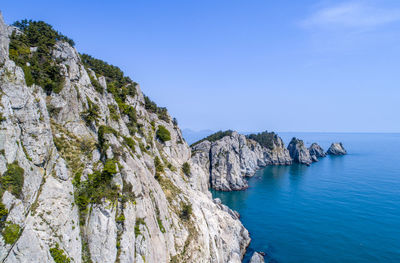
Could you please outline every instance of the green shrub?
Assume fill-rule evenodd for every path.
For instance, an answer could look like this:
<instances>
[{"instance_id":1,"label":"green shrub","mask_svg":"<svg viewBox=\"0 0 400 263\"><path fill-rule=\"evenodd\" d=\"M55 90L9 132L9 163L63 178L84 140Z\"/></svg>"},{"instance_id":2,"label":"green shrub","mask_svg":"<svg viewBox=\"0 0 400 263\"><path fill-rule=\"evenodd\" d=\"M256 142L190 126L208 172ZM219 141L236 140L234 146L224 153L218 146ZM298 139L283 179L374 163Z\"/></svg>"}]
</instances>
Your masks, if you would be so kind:
<instances>
[{"instance_id":1,"label":"green shrub","mask_svg":"<svg viewBox=\"0 0 400 263\"><path fill-rule=\"evenodd\" d=\"M272 150L274 147L274 142L276 142L278 138L278 137L274 132L270 132L266 131L261 133L255 134L251 134L246 136L246 137L255 141L259 143L260 145Z\"/></svg>"},{"instance_id":2,"label":"green shrub","mask_svg":"<svg viewBox=\"0 0 400 263\"><path fill-rule=\"evenodd\" d=\"M117 173L117 168L116 161L112 159L108 159L105 164L103 170L103 175L109 178L110 178L115 174Z\"/></svg>"},{"instance_id":3,"label":"green shrub","mask_svg":"<svg viewBox=\"0 0 400 263\"><path fill-rule=\"evenodd\" d=\"M156 113L160 119L165 121L168 122L170 121L167 110L165 107L158 107L155 102L152 101L149 97L145 96L144 95L145 105L145 109L152 113Z\"/></svg>"},{"instance_id":4,"label":"green shrub","mask_svg":"<svg viewBox=\"0 0 400 263\"><path fill-rule=\"evenodd\" d=\"M65 255L65 252L61 249L59 247L58 242L55 247L51 248L50 249L50 253L53 258L53 260L57 263L67 263L71 262L71 259Z\"/></svg>"},{"instance_id":5,"label":"green shrub","mask_svg":"<svg viewBox=\"0 0 400 263\"><path fill-rule=\"evenodd\" d=\"M8 213L8 210L3 203L0 202L0 221L4 221L2 220L7 217Z\"/></svg>"},{"instance_id":6,"label":"green shrub","mask_svg":"<svg viewBox=\"0 0 400 263\"><path fill-rule=\"evenodd\" d=\"M123 213L122 213L116 218L116 222L119 223L123 223L125 221L125 217Z\"/></svg>"},{"instance_id":7,"label":"green shrub","mask_svg":"<svg viewBox=\"0 0 400 263\"><path fill-rule=\"evenodd\" d=\"M162 220L161 219L157 217L157 221L159 228L162 233L165 233L166 231L162 223Z\"/></svg>"},{"instance_id":8,"label":"green shrub","mask_svg":"<svg viewBox=\"0 0 400 263\"><path fill-rule=\"evenodd\" d=\"M134 140L130 137L123 136L125 137L123 137L124 141L124 142L132 151L133 152L135 153L135 144Z\"/></svg>"},{"instance_id":9,"label":"green shrub","mask_svg":"<svg viewBox=\"0 0 400 263\"><path fill-rule=\"evenodd\" d=\"M86 125L91 125L93 121L94 122L97 123L100 116L99 117L99 112L100 110L98 105L93 103L90 99L91 98L87 97L88 107L86 111L82 112L81 116L85 121L88 124Z\"/></svg>"},{"instance_id":10,"label":"green shrub","mask_svg":"<svg viewBox=\"0 0 400 263\"><path fill-rule=\"evenodd\" d=\"M112 94L114 98L120 106L120 103L125 103L127 96L135 96L137 92L136 89L137 83L133 82L129 77L125 76L121 70L117 67L109 64L101 60L86 54L81 54L81 59L85 66L93 70L97 75L101 75L106 78L107 86L107 91Z\"/></svg>"},{"instance_id":11,"label":"green shrub","mask_svg":"<svg viewBox=\"0 0 400 263\"><path fill-rule=\"evenodd\" d=\"M1 178L0 182L2 186L3 190L7 190L11 192L12 194L18 198L20 198L22 194L22 190L24 182L24 169L19 166L17 161L13 162L15 163L9 164L7 166L7 170L3 175Z\"/></svg>"},{"instance_id":12,"label":"green shrub","mask_svg":"<svg viewBox=\"0 0 400 263\"><path fill-rule=\"evenodd\" d=\"M30 67L29 67L25 65L25 66L22 67L24 74L26 84L28 87L33 85L34 83L34 79L33 79Z\"/></svg>"},{"instance_id":13,"label":"green shrub","mask_svg":"<svg viewBox=\"0 0 400 263\"><path fill-rule=\"evenodd\" d=\"M182 170L185 175L190 175L191 173L191 168L189 163L185 162L182 167Z\"/></svg>"},{"instance_id":14,"label":"green shrub","mask_svg":"<svg viewBox=\"0 0 400 263\"><path fill-rule=\"evenodd\" d=\"M129 122L126 124L129 131L131 135L134 135L137 129L137 120L136 111L132 106L119 101L117 101L119 107L121 112L121 114L127 115L129 119Z\"/></svg>"},{"instance_id":15,"label":"green shrub","mask_svg":"<svg viewBox=\"0 0 400 263\"><path fill-rule=\"evenodd\" d=\"M81 179L82 173L80 172L79 172L75 173L75 174L72 182L75 186L80 184L81 183Z\"/></svg>"},{"instance_id":16,"label":"green shrub","mask_svg":"<svg viewBox=\"0 0 400 263\"><path fill-rule=\"evenodd\" d=\"M31 43L35 43L36 45L41 44L54 45L56 41L64 41L68 43L72 46L76 45L73 40L53 29L52 26L42 21L35 21L24 19L24 20L13 22L13 26L17 27L24 32L27 36Z\"/></svg>"},{"instance_id":17,"label":"green shrub","mask_svg":"<svg viewBox=\"0 0 400 263\"><path fill-rule=\"evenodd\" d=\"M6 120L6 118L2 115L4 114L0 112L0 123Z\"/></svg>"},{"instance_id":18,"label":"green shrub","mask_svg":"<svg viewBox=\"0 0 400 263\"><path fill-rule=\"evenodd\" d=\"M165 142L171 140L171 135L168 129L166 129L163 125L159 125L158 128L157 133L156 131L156 136L160 141Z\"/></svg>"},{"instance_id":19,"label":"green shrub","mask_svg":"<svg viewBox=\"0 0 400 263\"><path fill-rule=\"evenodd\" d=\"M61 74L61 69L54 61L52 57L52 50L57 40L58 41L65 41L73 45L73 41L60 33L54 30L52 26L42 21L22 20L14 23L14 26L18 27L23 33L18 35L15 31L11 34L9 48L10 58L19 66L23 68L27 85L29 86L34 83L42 87L46 91L48 95L54 92L58 93L62 90L64 78ZM36 51L32 53L30 51L30 47L37 47ZM26 66L28 62L30 66Z\"/></svg>"},{"instance_id":20,"label":"green shrub","mask_svg":"<svg viewBox=\"0 0 400 263\"><path fill-rule=\"evenodd\" d=\"M159 174L164 172L164 168L162 163L159 157L157 155L154 159L154 163L156 171L156 174Z\"/></svg>"},{"instance_id":21,"label":"green shrub","mask_svg":"<svg viewBox=\"0 0 400 263\"><path fill-rule=\"evenodd\" d=\"M140 225L145 225L144 219L142 218L136 218L135 227L134 232L135 230L135 237L136 237L141 234L140 227Z\"/></svg>"},{"instance_id":22,"label":"green shrub","mask_svg":"<svg viewBox=\"0 0 400 263\"><path fill-rule=\"evenodd\" d=\"M106 77L107 82L113 82L115 81L114 85L117 85L118 87L119 88L126 84L133 83L131 79L129 77L125 77L122 71L117 67L109 64L99 59L97 59L89 55L85 54L80 54L83 64L91 69L97 74L102 75Z\"/></svg>"},{"instance_id":23,"label":"green shrub","mask_svg":"<svg viewBox=\"0 0 400 263\"><path fill-rule=\"evenodd\" d=\"M180 214L180 218L184 220L189 220L192 213L192 205L190 204L183 203L181 204L182 206L181 212Z\"/></svg>"},{"instance_id":24,"label":"green shrub","mask_svg":"<svg viewBox=\"0 0 400 263\"><path fill-rule=\"evenodd\" d=\"M3 238L6 244L13 244L19 238L20 234L20 226L11 222L6 222L6 225L2 232Z\"/></svg>"},{"instance_id":25,"label":"green shrub","mask_svg":"<svg viewBox=\"0 0 400 263\"><path fill-rule=\"evenodd\" d=\"M120 117L118 111L118 106L116 105L111 104L107 106L109 107L108 108L110 112L110 116L112 120L117 121L121 118Z\"/></svg>"},{"instance_id":26,"label":"green shrub","mask_svg":"<svg viewBox=\"0 0 400 263\"><path fill-rule=\"evenodd\" d=\"M104 92L104 89L98 81L89 73L89 76L91 83L95 89L95 90L101 94L105 93Z\"/></svg>"},{"instance_id":27,"label":"green shrub","mask_svg":"<svg viewBox=\"0 0 400 263\"><path fill-rule=\"evenodd\" d=\"M104 155L107 148L105 136L107 134L113 134L116 136L118 136L118 132L114 129L112 127L101 125L98 130L98 143L99 149L102 155Z\"/></svg>"},{"instance_id":28,"label":"green shrub","mask_svg":"<svg viewBox=\"0 0 400 263\"><path fill-rule=\"evenodd\" d=\"M96 171L88 175L88 180L80 183L80 180L74 180L75 185L76 189L75 194L75 202L78 206L80 213L80 223L84 225L84 219L87 212L87 208L88 204L93 203L101 203L102 199L105 198L114 201L118 198L118 187L112 183L112 178L117 172L117 161L110 159L109 158L106 162L102 171Z\"/></svg>"},{"instance_id":29,"label":"green shrub","mask_svg":"<svg viewBox=\"0 0 400 263\"><path fill-rule=\"evenodd\" d=\"M192 144L191 147L196 145L202 142L207 140L211 142L217 141L217 140L221 139L226 136L231 136L233 131L231 130L228 130L224 131L219 131L204 138Z\"/></svg>"}]
</instances>

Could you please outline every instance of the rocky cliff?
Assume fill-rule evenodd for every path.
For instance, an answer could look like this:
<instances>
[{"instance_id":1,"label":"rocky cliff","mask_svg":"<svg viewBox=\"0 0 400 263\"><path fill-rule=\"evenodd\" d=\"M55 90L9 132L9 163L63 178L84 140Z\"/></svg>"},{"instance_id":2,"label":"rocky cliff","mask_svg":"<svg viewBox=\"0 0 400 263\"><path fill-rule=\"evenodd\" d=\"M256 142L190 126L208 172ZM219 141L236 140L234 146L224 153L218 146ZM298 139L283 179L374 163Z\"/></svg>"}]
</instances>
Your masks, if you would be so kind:
<instances>
[{"instance_id":1,"label":"rocky cliff","mask_svg":"<svg viewBox=\"0 0 400 263\"><path fill-rule=\"evenodd\" d=\"M248 187L245 177L249 177L253 176L256 170L269 165L288 165L292 163L292 160L287 149L285 149L284 144L279 136L275 135L271 137L269 147L263 146L254 140L249 138L236 132L232 133L216 140L211 141L206 139L192 146L192 162L200 167L204 174L209 175L202 181L206 183L209 178L209 183L211 187L217 190L228 191L244 189Z\"/></svg>"},{"instance_id":2,"label":"rocky cliff","mask_svg":"<svg viewBox=\"0 0 400 263\"><path fill-rule=\"evenodd\" d=\"M221 142L215 145L207 142L198 146L199 151L191 159L191 150L183 139L180 130L164 108L160 108L143 95L138 85L119 73L119 69L87 56L80 56L68 39L56 34L43 24L22 24L17 28L5 25L0 14L0 86L1 90L0 119L0 152L1 194L0 213L1 219L0 260L4 262L84 262L240 262L250 239L247 231L240 222L237 214L213 199L207 189L209 173L204 156L226 154L225 161L209 159L217 173L230 161L236 166L229 166L230 176L249 175L258 167L273 162L290 162L289 154L283 149L268 153L255 144L238 135L225 140L235 140L234 147L226 148ZM233 151L253 153L258 158L237 159L229 153ZM45 39L31 40L31 32L44 33ZM190 169L190 177L181 170L184 165ZM245 184L238 179L237 186ZM226 187L237 187L228 183ZM215 183L225 186L225 182Z\"/></svg>"}]
</instances>

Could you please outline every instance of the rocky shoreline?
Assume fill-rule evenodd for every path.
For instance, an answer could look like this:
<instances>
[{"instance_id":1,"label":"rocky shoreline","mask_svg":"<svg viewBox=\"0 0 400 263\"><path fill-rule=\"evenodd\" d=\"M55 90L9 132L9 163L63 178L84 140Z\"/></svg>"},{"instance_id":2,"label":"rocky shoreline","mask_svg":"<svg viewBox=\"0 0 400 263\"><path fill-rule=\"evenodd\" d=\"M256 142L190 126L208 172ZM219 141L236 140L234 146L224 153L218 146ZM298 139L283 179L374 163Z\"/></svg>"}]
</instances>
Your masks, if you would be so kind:
<instances>
[{"instance_id":1,"label":"rocky shoreline","mask_svg":"<svg viewBox=\"0 0 400 263\"><path fill-rule=\"evenodd\" d=\"M286 148L281 138L277 134L265 132L260 134L268 140L261 140L264 145L250 138L258 139L261 136L246 136L234 131L225 131L211 135L191 145L192 154L191 157L192 163L197 165L203 171L200 173L210 175L202 182L210 188L221 191L238 191L248 189L247 178L253 176L257 170L261 169L269 165L290 165L294 163L304 164L308 166L322 158L328 155L346 155L346 151L341 143L332 143L327 152L324 152L321 146L316 143L312 143L308 149L303 141L294 137ZM260 252L254 252L249 263L264 263L264 253ZM216 202L220 203L220 199Z\"/></svg>"},{"instance_id":2,"label":"rocky shoreline","mask_svg":"<svg viewBox=\"0 0 400 263\"><path fill-rule=\"evenodd\" d=\"M267 139L262 141L267 147L263 145L250 137L259 138L255 136L248 136L242 135L232 130L229 134L217 139L210 140L206 138L198 142L191 145L192 153L192 162L197 164L201 168L204 173L209 175L208 187L221 191L236 191L246 189L248 186L246 178L254 175L256 171L269 165L290 165L294 163L309 165L328 155L343 155L347 153L341 143L333 143L326 153L317 143L313 143L308 149L303 141L294 137L286 148L281 138L277 134L267 132L261 133Z\"/></svg>"}]
</instances>

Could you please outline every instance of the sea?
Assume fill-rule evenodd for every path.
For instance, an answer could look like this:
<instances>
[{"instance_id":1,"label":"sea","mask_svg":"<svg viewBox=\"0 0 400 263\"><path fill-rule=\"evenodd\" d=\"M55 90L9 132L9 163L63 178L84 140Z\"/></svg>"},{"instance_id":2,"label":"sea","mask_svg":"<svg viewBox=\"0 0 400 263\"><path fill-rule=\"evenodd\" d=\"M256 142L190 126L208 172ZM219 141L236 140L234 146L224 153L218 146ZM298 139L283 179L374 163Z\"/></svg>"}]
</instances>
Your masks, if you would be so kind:
<instances>
[{"instance_id":1,"label":"sea","mask_svg":"<svg viewBox=\"0 0 400 263\"><path fill-rule=\"evenodd\" d=\"M349 154L342 156L329 156L310 166L296 164L289 166L269 166L258 171L249 181L249 188L243 191L227 192L212 191L213 197L221 199L224 204L240 213L242 223L249 231L252 240L249 246L243 262L248 262L254 251L263 251L267 262L289 263L294 262L320 263L339 262L400 262L400 134L358 133L279 133L286 145L292 137L302 138L307 146L317 141L326 151L332 142L342 142Z\"/></svg>"}]
</instances>

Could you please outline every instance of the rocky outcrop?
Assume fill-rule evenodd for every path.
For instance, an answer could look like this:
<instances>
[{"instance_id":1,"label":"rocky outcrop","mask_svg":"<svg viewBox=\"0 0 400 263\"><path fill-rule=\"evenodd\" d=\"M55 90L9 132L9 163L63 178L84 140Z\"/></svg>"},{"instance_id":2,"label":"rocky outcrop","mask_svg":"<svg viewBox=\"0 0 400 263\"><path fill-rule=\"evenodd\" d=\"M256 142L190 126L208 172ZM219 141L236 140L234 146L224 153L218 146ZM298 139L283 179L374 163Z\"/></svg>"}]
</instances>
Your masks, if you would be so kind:
<instances>
[{"instance_id":1,"label":"rocky outcrop","mask_svg":"<svg viewBox=\"0 0 400 263\"><path fill-rule=\"evenodd\" d=\"M309 165L313 162L312 161L309 150L305 146L303 141L294 137L290 142L287 148L293 161L297 163Z\"/></svg>"},{"instance_id":2,"label":"rocky outcrop","mask_svg":"<svg viewBox=\"0 0 400 263\"><path fill-rule=\"evenodd\" d=\"M308 149L310 155L313 162L319 161L318 160L318 158L322 158L327 156L326 155L324 151L321 146L320 146L316 143L312 143L310 147Z\"/></svg>"},{"instance_id":3,"label":"rocky outcrop","mask_svg":"<svg viewBox=\"0 0 400 263\"><path fill-rule=\"evenodd\" d=\"M341 142L339 143L332 143L330 147L327 152L328 155L343 155L347 154L347 152L343 146Z\"/></svg>"},{"instance_id":4,"label":"rocky outcrop","mask_svg":"<svg viewBox=\"0 0 400 263\"><path fill-rule=\"evenodd\" d=\"M203 181L209 180L210 185L213 189L225 191L240 190L244 189L248 187L245 177L249 177L253 176L257 169L270 165L289 165L292 161L286 148L285 150L283 141L277 136L273 137L270 148L264 147L255 141L233 131L232 134L212 142L205 140L192 146L192 162L198 165L203 171L206 176Z\"/></svg>"},{"instance_id":5,"label":"rocky outcrop","mask_svg":"<svg viewBox=\"0 0 400 263\"><path fill-rule=\"evenodd\" d=\"M264 258L263 254L262 254L258 252L254 252L252 257L251 258L249 263L264 263L265 261L264 262Z\"/></svg>"},{"instance_id":6,"label":"rocky outcrop","mask_svg":"<svg viewBox=\"0 0 400 263\"><path fill-rule=\"evenodd\" d=\"M63 254L73 262L236 262L240 262L250 241L249 234L240 222L237 213L213 199L207 188L209 172L203 169L205 157L198 155L198 162L191 158L191 150L182 138L181 130L171 121L171 117L161 109L155 108L149 109L139 86L131 82L122 100L112 93L112 80L108 80L83 63L77 51L68 43L58 41L52 49L51 57L60 69L63 80L61 88L58 92L45 92L41 86L34 84L27 86L25 73L30 67L23 69L9 58L10 27L5 25L0 16L0 129L0 173L4 176L23 176L22 185L13 185L2 191L1 201L4 206L1 226L3 235L0 239L0 261L5 262L55 262L52 255L56 252ZM155 133L163 125L170 135L170 139L160 140ZM191 177L184 175L181 170L185 161L191 165ZM222 145L211 152L217 154L226 151ZM210 148L206 143L203 150L209 154ZM14 235L6 236L10 231L14 231Z\"/></svg>"}]
</instances>

